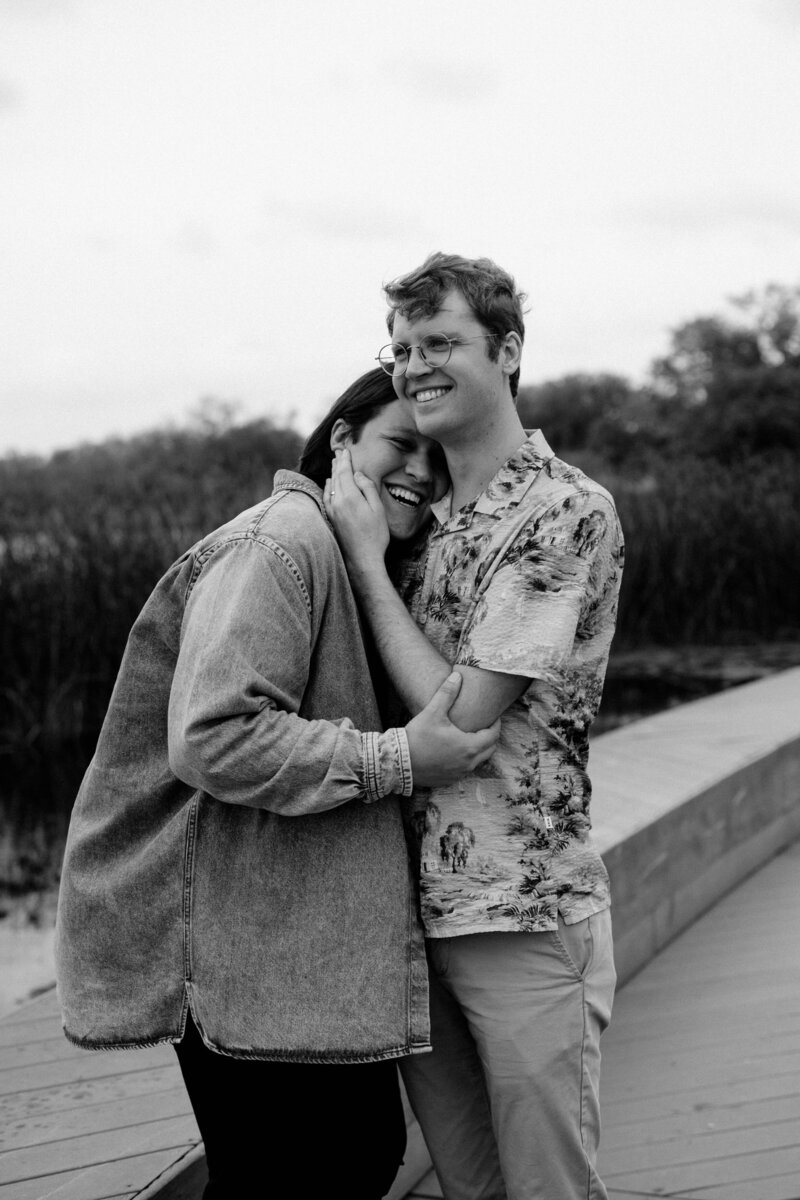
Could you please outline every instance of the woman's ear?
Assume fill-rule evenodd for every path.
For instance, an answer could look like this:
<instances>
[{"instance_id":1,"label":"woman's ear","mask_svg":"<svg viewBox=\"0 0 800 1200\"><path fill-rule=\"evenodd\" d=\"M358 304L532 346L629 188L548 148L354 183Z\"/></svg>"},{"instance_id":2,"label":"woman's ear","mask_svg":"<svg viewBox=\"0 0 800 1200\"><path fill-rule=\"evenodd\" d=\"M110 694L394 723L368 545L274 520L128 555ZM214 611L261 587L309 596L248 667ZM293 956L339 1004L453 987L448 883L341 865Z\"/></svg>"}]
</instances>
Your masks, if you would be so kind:
<instances>
[{"instance_id":1,"label":"woman's ear","mask_svg":"<svg viewBox=\"0 0 800 1200\"><path fill-rule=\"evenodd\" d=\"M331 450L335 452L348 447L352 444L353 439L351 429L344 419L338 418L331 429L330 442Z\"/></svg>"}]
</instances>

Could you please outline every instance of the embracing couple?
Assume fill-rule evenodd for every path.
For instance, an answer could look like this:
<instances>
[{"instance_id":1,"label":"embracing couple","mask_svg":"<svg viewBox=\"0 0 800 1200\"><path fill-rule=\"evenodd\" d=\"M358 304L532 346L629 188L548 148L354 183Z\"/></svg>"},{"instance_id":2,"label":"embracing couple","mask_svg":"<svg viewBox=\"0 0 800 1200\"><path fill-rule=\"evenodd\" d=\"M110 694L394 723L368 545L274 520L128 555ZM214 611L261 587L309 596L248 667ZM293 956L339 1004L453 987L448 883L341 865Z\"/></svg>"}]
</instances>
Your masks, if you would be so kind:
<instances>
[{"instance_id":1,"label":"embracing couple","mask_svg":"<svg viewBox=\"0 0 800 1200\"><path fill-rule=\"evenodd\" d=\"M524 334L522 296L510 275L488 260L438 254L387 286L389 342L308 439L296 472L279 472L272 496L202 539L174 563L150 596L131 633L98 745L75 804L63 870L57 933L58 982L66 1035L91 1050L174 1042L210 1166L206 1200L267 1196L377 1200L390 1189L406 1145L397 1063L448 1200L596 1200L606 1196L595 1165L599 1128L599 1039L610 1017L614 983L607 875L590 839L587 732L599 706L619 592L624 547L613 502L605 490L554 456L541 432L525 433L514 406Z\"/></svg>"}]
</instances>

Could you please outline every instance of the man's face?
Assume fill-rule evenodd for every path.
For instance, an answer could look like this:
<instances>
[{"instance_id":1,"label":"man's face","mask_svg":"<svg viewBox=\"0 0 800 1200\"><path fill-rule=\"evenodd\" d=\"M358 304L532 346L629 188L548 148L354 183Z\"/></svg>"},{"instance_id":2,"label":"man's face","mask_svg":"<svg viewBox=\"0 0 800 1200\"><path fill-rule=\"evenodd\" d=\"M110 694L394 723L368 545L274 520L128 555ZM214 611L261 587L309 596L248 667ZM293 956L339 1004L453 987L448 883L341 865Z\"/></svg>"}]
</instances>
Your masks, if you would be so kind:
<instances>
[{"instance_id":1,"label":"man's face","mask_svg":"<svg viewBox=\"0 0 800 1200\"><path fill-rule=\"evenodd\" d=\"M430 520L430 505L444 495L450 485L443 453L439 444L418 432L409 402L398 399L385 406L363 427L355 441L342 422L337 422L332 435L332 447L347 446L350 451L353 469L366 474L377 488L385 511L391 537L400 540L412 539Z\"/></svg>"},{"instance_id":2,"label":"man's face","mask_svg":"<svg viewBox=\"0 0 800 1200\"><path fill-rule=\"evenodd\" d=\"M411 349L407 369L403 375L393 377L397 395L411 401L418 429L446 445L471 434L477 438L492 424L498 405L510 403L508 380L510 372L505 367L507 356L502 348L498 361L492 361L488 354L488 338L478 336L488 332L474 314L467 300L459 290L454 289L447 293L439 310L431 317L412 319L396 313L391 342L407 347L415 347L426 336L442 334L455 339L476 339L453 345L449 361L442 367L432 367L425 363L417 349Z\"/></svg>"}]
</instances>

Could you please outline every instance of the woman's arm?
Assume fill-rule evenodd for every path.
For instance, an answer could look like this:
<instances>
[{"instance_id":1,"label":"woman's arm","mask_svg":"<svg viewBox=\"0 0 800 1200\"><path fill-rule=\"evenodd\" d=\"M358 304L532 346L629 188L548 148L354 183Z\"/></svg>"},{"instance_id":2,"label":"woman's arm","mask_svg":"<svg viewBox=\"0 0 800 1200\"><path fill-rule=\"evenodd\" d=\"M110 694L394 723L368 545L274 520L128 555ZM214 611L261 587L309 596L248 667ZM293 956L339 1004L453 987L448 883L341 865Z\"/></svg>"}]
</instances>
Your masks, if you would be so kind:
<instances>
[{"instance_id":1,"label":"woman's arm","mask_svg":"<svg viewBox=\"0 0 800 1200\"><path fill-rule=\"evenodd\" d=\"M329 809L357 798L373 800L394 791L410 792L411 770L417 783L433 785L462 776L490 755L497 739L496 729L467 737L448 720L447 712L459 685L452 680L428 710L403 730L360 733L349 719L308 721L298 715L310 672L312 643L309 613L294 576L267 545L248 539L218 549L204 568L188 599L169 705L169 748L171 768L180 779L222 800L296 816Z\"/></svg>"}]
</instances>

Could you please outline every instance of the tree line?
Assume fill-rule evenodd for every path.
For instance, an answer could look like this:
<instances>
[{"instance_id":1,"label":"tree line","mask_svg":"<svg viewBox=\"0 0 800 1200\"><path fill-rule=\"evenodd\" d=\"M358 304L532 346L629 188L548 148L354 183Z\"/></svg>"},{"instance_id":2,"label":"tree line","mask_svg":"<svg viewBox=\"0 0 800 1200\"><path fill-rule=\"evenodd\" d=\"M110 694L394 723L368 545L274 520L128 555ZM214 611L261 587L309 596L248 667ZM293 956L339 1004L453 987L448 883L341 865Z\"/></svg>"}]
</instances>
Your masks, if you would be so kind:
<instances>
[{"instance_id":1,"label":"tree line","mask_svg":"<svg viewBox=\"0 0 800 1200\"><path fill-rule=\"evenodd\" d=\"M646 383L638 387L614 374L575 374L519 390L519 410L525 426L541 427L556 452L611 488L619 507L628 549L616 647L798 639L800 493L800 288L772 285L737 300L734 319L715 315L692 318L673 331L667 353L653 363ZM191 426L75 447L44 458L13 455L0 459L0 654L4 666L0 699L0 752L17 772L32 762L51 770L56 748L80 743L83 762L98 732L130 625L162 571L202 534L270 493L275 470L296 464L302 440L293 428L278 428L267 419L237 423L225 409L211 404Z\"/></svg>"}]
</instances>

